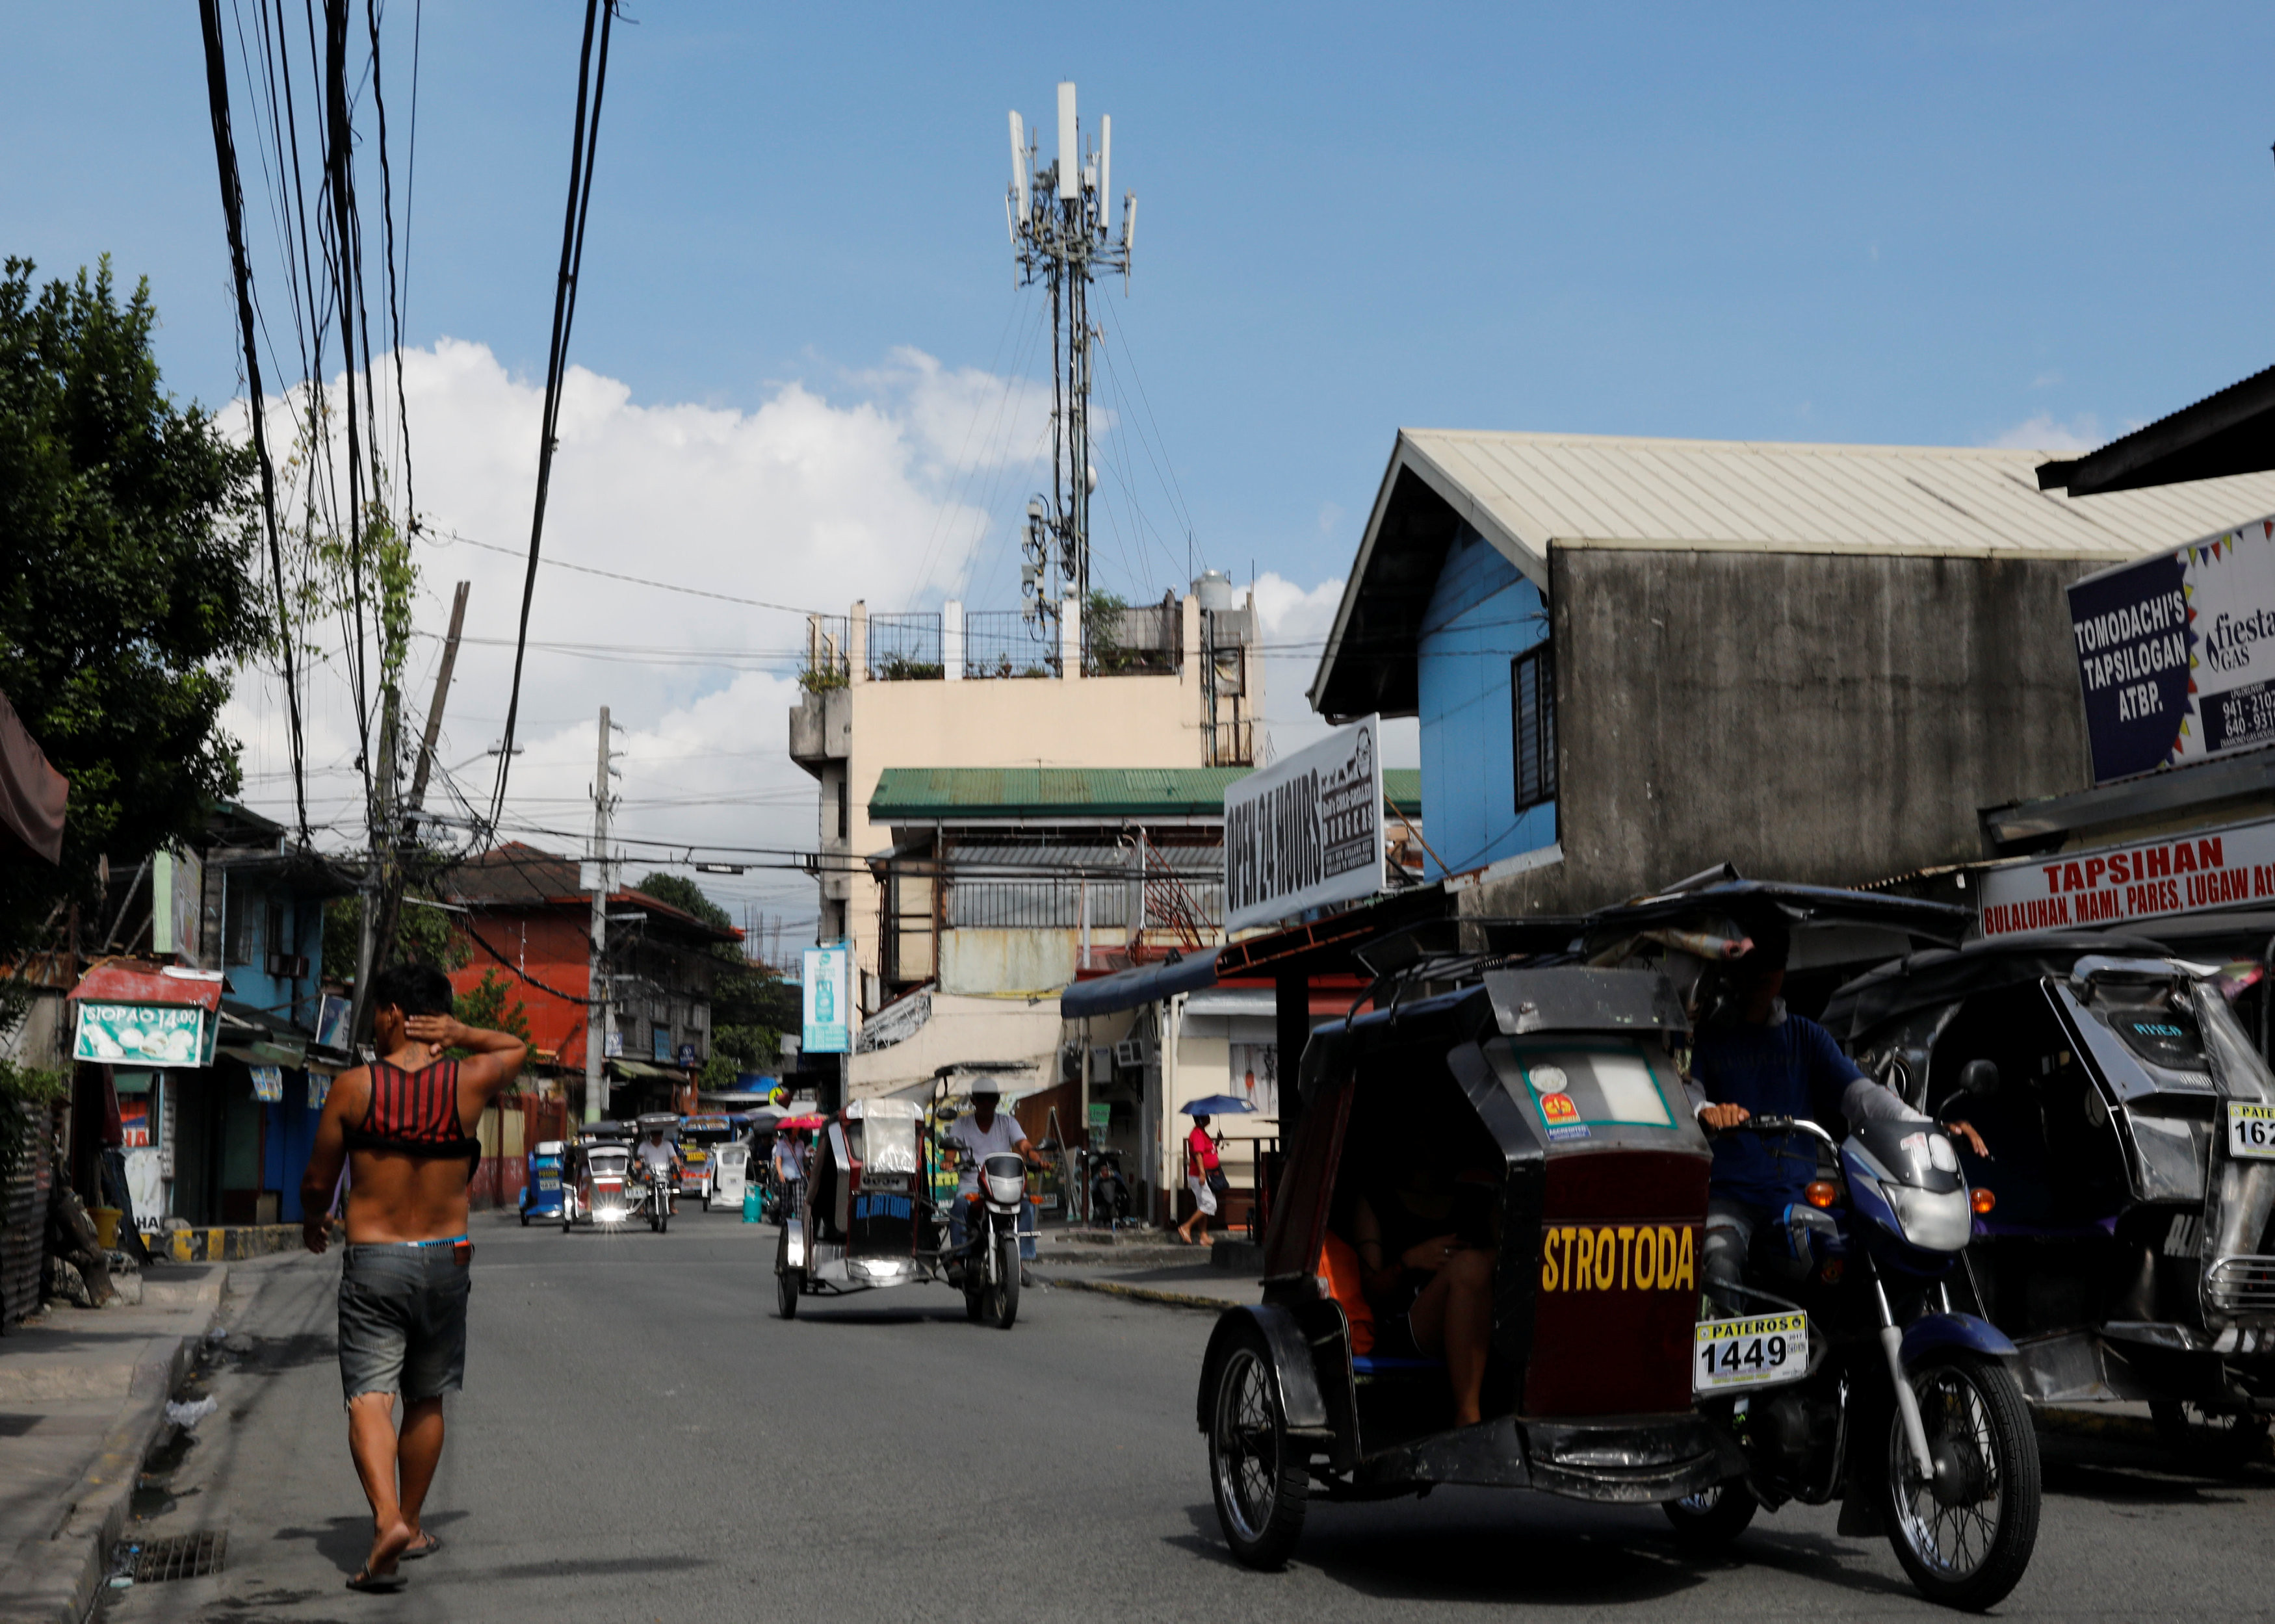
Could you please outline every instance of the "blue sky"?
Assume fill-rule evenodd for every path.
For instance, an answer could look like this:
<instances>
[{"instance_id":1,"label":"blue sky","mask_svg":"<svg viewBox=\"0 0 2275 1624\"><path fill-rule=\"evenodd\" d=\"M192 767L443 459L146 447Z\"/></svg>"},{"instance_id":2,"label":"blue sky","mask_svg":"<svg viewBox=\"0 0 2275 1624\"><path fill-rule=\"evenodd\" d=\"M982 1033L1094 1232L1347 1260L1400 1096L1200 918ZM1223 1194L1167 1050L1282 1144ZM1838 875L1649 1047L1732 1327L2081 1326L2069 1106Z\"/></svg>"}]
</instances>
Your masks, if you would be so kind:
<instances>
[{"instance_id":1,"label":"blue sky","mask_svg":"<svg viewBox=\"0 0 2275 1624\"><path fill-rule=\"evenodd\" d=\"M1034 423L1038 295L1014 291L1002 215L1008 108L1047 128L1057 79L1077 79L1085 124L1114 116L1115 184L1142 199L1135 280L1100 299L1112 366L1097 573L1134 599L1183 581L1188 519L1199 562L1268 580L1274 728L1300 737L1309 657L1401 425L1826 441L2092 443L2275 359L2275 122L2264 90L2275 9L2261 5L1563 6L1150 5L1054 15L1033 7L632 4L616 36L572 359L592 371L565 418L548 555L830 611L918 606L959 585L976 608L1014 603L1013 520L1036 476L1014 434L973 454L973 425ZM581 6L388 2L389 104L399 154L408 145L410 22L423 29L406 325L421 504L437 528L514 548L525 536ZM238 389L237 349L193 4L18 7L0 66L0 246L60 274L103 253L153 284L171 387L215 404ZM683 838L812 842L812 787L780 753L795 621L553 570L540 575L538 629L517 786L533 827L575 824L600 701L632 727L624 826ZM508 623L519 578L506 555L430 547L421 630L438 628L453 577L473 579L476 625ZM476 646L462 662L445 757L477 759L499 722L502 652ZM248 678L234 712L255 804L282 810L277 692ZM352 719L336 694L311 701L319 798L352 817ZM782 877L743 894L768 907L810 907L805 882ZM624 646L605 662L568 646L583 638ZM1130 433L1141 389L1153 454Z\"/></svg>"},{"instance_id":2,"label":"blue sky","mask_svg":"<svg viewBox=\"0 0 2275 1624\"><path fill-rule=\"evenodd\" d=\"M1085 113L1115 116L1117 177L1142 197L1138 265L1130 299L1109 302L1211 562L1309 578L1340 571L1400 423L1738 437L1977 442L2039 417L2090 435L2168 411L2267 360L2275 185L2264 72L2275 49L2275 11L2263 6L1937 5L1864 8L1152 5L1076 13L1053 29L1033 8L699 5L636 0L617 35L575 356L645 400L752 406L784 379L837 393L898 344L986 368L1014 307L1001 215L1007 107L1045 118L1057 78L1080 80ZM0 123L11 154L0 238L55 270L110 250L122 270L150 275L167 321L162 356L174 386L212 401L233 391L236 370L192 5L19 11L0 79ZM515 372L542 370L579 7L433 4L425 8L409 334L485 343Z\"/></svg>"}]
</instances>

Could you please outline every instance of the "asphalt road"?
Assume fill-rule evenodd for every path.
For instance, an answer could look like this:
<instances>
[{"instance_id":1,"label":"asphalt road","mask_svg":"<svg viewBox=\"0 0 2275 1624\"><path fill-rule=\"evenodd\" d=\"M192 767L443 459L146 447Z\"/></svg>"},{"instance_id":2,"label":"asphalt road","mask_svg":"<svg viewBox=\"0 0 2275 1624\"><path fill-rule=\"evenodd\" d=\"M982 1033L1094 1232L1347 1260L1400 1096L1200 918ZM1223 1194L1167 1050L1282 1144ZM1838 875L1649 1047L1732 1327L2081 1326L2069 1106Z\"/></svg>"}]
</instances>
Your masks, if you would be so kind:
<instances>
[{"instance_id":1,"label":"asphalt road","mask_svg":"<svg viewBox=\"0 0 2275 1624\"><path fill-rule=\"evenodd\" d=\"M140 1496L141 1537L225 1525L229 1562L221 1575L110 1593L111 1620L482 1620L483 1624L699 1619L1304 1620L1472 1619L1481 1604L1549 1614L1701 1619L1928 1617L1883 1543L1836 1538L1831 1508L1761 1518L1726 1560L1684 1560L1655 1509L1599 1509L1529 1494L1444 1489L1426 1501L1314 1507L1297 1561L1280 1575L1246 1573L1224 1552L1206 1492L1192 1388L1211 1316L1069 1290L1030 1292L1009 1333L966 1324L959 1298L935 1286L808 1303L794 1323L773 1316L772 1230L690 1211L668 1235L575 1235L480 1220L467 1391L450 1403L449 1442L426 1522L449 1544L393 1598L344 1591L367 1541L367 1515L346 1457L332 1332L336 1263L301 1256L236 1266L227 1320L237 1335L202 1382L221 1405ZM2015 1618L2266 1618L2275 1598L2275 1471L2229 1482L2174 1475L2095 1445L2050 1444L2046 1517L2033 1569L1999 1614Z\"/></svg>"}]
</instances>

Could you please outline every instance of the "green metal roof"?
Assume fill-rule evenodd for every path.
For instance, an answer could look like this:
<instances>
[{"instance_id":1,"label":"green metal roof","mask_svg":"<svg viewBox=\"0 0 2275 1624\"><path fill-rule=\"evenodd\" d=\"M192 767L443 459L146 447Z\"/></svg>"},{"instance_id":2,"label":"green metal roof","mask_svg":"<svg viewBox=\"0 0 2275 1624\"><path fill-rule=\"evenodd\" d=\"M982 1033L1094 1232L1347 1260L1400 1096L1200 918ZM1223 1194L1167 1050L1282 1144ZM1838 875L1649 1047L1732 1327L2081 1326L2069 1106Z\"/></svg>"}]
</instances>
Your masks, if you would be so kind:
<instances>
[{"instance_id":1,"label":"green metal roof","mask_svg":"<svg viewBox=\"0 0 2275 1624\"><path fill-rule=\"evenodd\" d=\"M885 768L868 805L870 821L879 824L980 819L1196 817L1221 812L1226 789L1253 769L1243 767L1201 768ZM1403 814L1420 818L1420 773L1412 769L1391 769L1385 774L1385 789Z\"/></svg>"}]
</instances>

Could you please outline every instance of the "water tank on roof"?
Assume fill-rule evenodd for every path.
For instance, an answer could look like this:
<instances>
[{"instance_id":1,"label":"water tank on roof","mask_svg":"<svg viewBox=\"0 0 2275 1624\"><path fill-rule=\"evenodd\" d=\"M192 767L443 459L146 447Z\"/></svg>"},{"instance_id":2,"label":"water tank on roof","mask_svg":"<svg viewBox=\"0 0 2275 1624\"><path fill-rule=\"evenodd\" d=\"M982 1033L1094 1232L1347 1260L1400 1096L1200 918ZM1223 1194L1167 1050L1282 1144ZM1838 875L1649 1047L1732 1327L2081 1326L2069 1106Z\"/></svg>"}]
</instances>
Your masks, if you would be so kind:
<instances>
[{"instance_id":1,"label":"water tank on roof","mask_svg":"<svg viewBox=\"0 0 2275 1624\"><path fill-rule=\"evenodd\" d=\"M1192 591L1202 610L1213 613L1232 610L1236 602L1234 586L1229 578L1221 571L1210 569L1193 580Z\"/></svg>"}]
</instances>

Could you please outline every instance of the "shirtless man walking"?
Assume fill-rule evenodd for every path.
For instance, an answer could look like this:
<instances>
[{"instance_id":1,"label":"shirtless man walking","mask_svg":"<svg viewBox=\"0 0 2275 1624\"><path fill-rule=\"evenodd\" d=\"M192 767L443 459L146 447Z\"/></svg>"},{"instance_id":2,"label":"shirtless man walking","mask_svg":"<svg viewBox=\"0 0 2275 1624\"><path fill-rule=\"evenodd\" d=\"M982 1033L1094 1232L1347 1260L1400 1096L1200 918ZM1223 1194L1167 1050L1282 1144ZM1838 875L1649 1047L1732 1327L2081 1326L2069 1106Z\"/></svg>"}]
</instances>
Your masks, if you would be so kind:
<instances>
[{"instance_id":1,"label":"shirtless man walking","mask_svg":"<svg viewBox=\"0 0 2275 1624\"><path fill-rule=\"evenodd\" d=\"M522 1041L504 1032L469 1028L451 1016L452 992L446 976L429 966L405 963L374 977L371 992L377 1063L342 1073L329 1092L301 1189L306 1245L320 1255L329 1244L329 1206L344 1159L351 1174L345 1215L347 1238L339 1295L338 1341L351 1455L373 1513L374 1537L363 1569L347 1582L352 1590L400 1590L400 1560L432 1555L442 1543L419 1527L421 1507L439 1462L444 1431L442 1394L462 1388L471 1259L466 1188L481 1151L469 1127L519 1070L527 1052ZM452 1047L472 1052L463 1061L442 1058ZM404 1401L399 1436L393 1417L397 1396Z\"/></svg>"}]
</instances>

